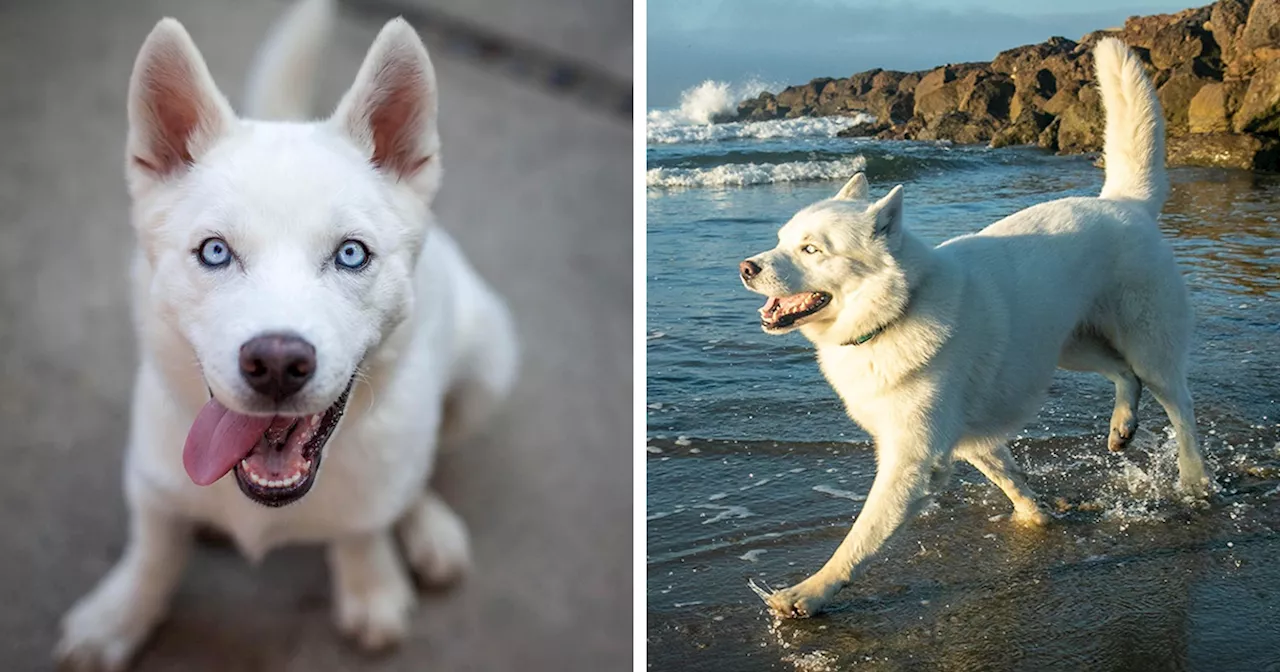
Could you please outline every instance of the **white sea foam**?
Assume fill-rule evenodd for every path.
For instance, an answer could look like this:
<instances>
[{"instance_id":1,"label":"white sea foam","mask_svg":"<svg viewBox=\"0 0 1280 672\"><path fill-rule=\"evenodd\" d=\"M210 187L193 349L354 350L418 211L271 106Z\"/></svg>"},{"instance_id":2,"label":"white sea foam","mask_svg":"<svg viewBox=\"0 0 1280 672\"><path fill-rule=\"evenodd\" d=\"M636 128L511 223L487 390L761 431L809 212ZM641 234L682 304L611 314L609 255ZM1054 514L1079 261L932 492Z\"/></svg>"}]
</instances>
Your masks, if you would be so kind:
<instances>
[{"instance_id":1,"label":"white sea foam","mask_svg":"<svg viewBox=\"0 0 1280 672\"><path fill-rule=\"evenodd\" d=\"M861 113L851 116L805 117L764 121L734 122L718 124L694 124L682 123L667 116L669 111L654 110L649 113L647 128L647 144L663 144L709 142L742 139L761 139L815 137L823 138L834 137L842 130L859 123L874 121L874 117Z\"/></svg>"},{"instance_id":2,"label":"white sea foam","mask_svg":"<svg viewBox=\"0 0 1280 672\"><path fill-rule=\"evenodd\" d=\"M858 502L867 500L865 495L864 495L841 489L839 489L823 484L812 486L812 490L835 497L847 499Z\"/></svg>"},{"instance_id":3,"label":"white sea foam","mask_svg":"<svg viewBox=\"0 0 1280 672\"><path fill-rule=\"evenodd\" d=\"M710 80L682 92L679 108L652 110L647 115L647 143L653 144L689 143L751 138L758 139L801 137L834 137L839 131L858 123L875 121L873 116L861 113L852 116L799 118L752 122L711 123L717 116L735 114L739 101L757 96L760 92L778 87L754 80L738 85Z\"/></svg>"},{"instance_id":4,"label":"white sea foam","mask_svg":"<svg viewBox=\"0 0 1280 672\"><path fill-rule=\"evenodd\" d=\"M662 167L649 169L646 173L647 187L670 188L728 187L787 182L826 180L846 180L855 173L865 170L866 162L862 155L834 160L789 162L776 164L768 163L725 164L709 168L682 168Z\"/></svg>"}]
</instances>

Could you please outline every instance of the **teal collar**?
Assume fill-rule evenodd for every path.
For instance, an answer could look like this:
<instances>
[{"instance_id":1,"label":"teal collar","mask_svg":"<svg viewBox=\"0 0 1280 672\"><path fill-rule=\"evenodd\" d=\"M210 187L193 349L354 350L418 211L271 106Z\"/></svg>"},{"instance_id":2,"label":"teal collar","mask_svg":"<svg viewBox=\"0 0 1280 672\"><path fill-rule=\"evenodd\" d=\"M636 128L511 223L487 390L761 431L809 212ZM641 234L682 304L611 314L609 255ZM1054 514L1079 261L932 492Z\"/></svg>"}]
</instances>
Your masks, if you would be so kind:
<instances>
[{"instance_id":1,"label":"teal collar","mask_svg":"<svg viewBox=\"0 0 1280 672\"><path fill-rule=\"evenodd\" d=\"M845 344L855 346L861 345L871 340L883 332L887 325L886 326L882 326L864 334Z\"/></svg>"}]
</instances>

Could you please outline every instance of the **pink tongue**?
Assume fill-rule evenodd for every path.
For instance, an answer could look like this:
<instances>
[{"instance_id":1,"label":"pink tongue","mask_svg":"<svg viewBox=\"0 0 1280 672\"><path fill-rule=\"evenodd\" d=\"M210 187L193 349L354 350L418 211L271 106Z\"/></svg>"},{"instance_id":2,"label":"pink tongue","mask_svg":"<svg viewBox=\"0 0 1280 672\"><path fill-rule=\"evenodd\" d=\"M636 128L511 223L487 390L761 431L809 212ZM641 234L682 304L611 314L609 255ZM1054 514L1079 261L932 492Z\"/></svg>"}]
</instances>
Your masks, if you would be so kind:
<instances>
[{"instance_id":1,"label":"pink tongue","mask_svg":"<svg viewBox=\"0 0 1280 672\"><path fill-rule=\"evenodd\" d=\"M197 485L206 486L215 482L227 473L242 459L248 455L274 421L273 417L246 416L229 410L215 399L211 399L201 410L193 424L186 439L183 456L184 467L192 481Z\"/></svg>"}]
</instances>

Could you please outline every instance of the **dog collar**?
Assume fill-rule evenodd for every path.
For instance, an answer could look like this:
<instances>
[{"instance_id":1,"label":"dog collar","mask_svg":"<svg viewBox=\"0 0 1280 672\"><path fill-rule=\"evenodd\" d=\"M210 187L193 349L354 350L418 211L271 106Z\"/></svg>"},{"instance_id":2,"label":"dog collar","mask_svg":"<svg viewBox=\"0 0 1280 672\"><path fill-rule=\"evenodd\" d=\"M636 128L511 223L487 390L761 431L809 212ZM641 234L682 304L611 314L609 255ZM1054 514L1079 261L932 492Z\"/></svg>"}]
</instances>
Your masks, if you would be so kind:
<instances>
[{"instance_id":1,"label":"dog collar","mask_svg":"<svg viewBox=\"0 0 1280 672\"><path fill-rule=\"evenodd\" d=\"M856 346L864 344L879 335L885 328L885 326L881 326L845 344L848 345Z\"/></svg>"}]
</instances>

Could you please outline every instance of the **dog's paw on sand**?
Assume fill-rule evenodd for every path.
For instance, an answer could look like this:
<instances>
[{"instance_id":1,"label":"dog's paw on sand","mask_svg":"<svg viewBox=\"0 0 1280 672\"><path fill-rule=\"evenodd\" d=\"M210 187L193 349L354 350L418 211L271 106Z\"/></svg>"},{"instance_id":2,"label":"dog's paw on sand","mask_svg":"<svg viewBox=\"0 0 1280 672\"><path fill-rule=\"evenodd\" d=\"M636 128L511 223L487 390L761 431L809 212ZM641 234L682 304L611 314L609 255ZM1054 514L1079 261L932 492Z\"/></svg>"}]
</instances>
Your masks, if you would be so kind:
<instances>
[{"instance_id":1,"label":"dog's paw on sand","mask_svg":"<svg viewBox=\"0 0 1280 672\"><path fill-rule=\"evenodd\" d=\"M815 585L811 578L791 587L772 591L762 588L750 579L749 586L769 607L776 616L783 618L807 618L820 614L835 592L829 588Z\"/></svg>"}]
</instances>

